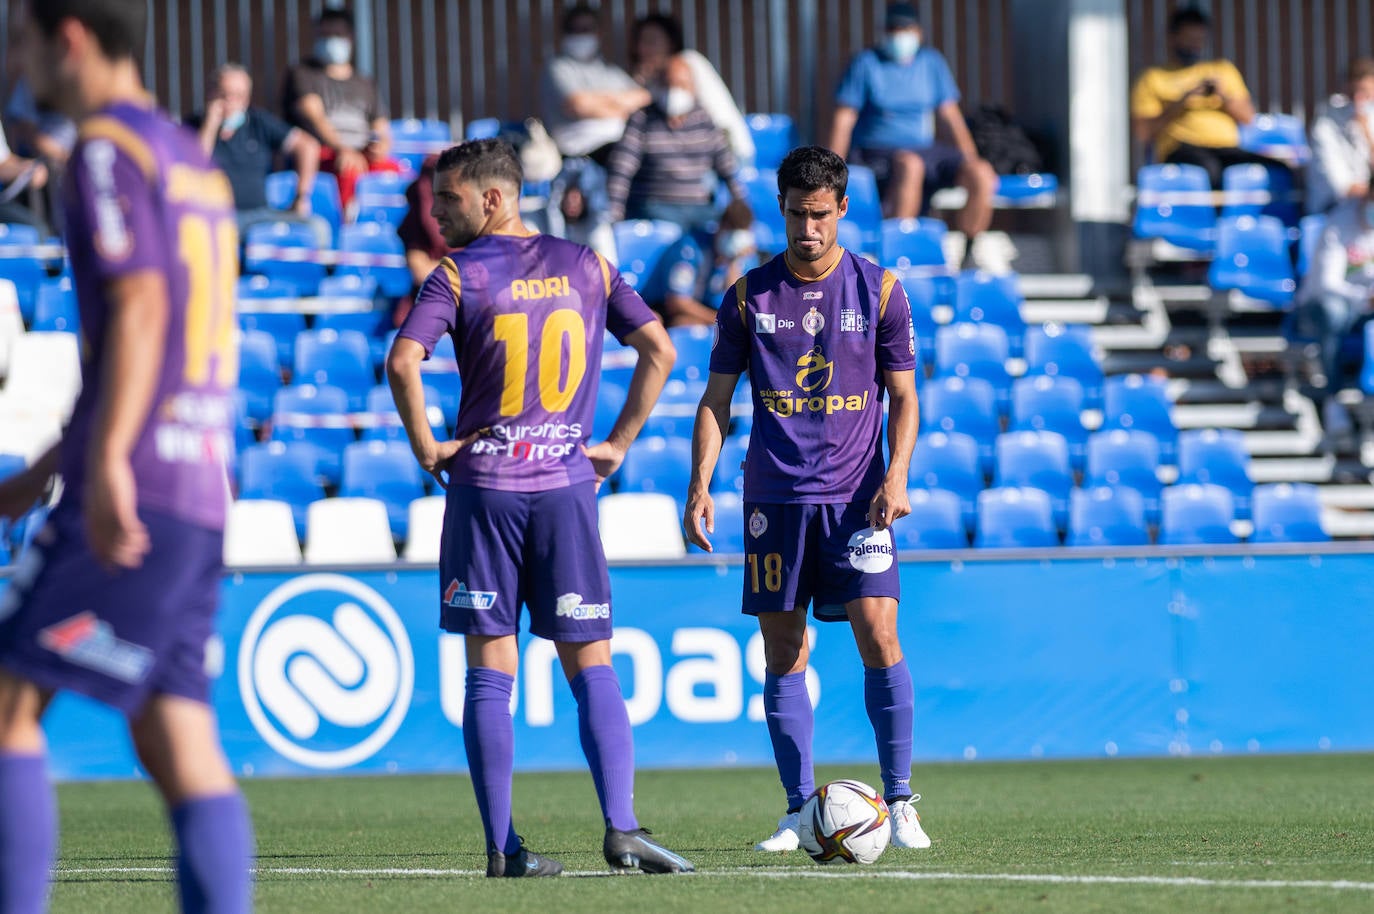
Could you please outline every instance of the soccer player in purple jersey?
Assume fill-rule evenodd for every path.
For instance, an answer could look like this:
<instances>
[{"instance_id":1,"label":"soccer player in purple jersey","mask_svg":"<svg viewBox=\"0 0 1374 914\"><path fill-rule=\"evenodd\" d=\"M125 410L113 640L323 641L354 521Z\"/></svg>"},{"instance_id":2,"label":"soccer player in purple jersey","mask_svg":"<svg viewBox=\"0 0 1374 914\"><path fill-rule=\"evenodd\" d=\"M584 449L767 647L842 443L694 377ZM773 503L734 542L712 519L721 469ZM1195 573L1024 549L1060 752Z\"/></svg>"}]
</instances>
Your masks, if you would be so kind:
<instances>
[{"instance_id":1,"label":"soccer player in purple jersey","mask_svg":"<svg viewBox=\"0 0 1374 914\"><path fill-rule=\"evenodd\" d=\"M907 295L893 274L836 245L838 222L847 212L847 166L839 156L818 146L793 149L778 169L779 204L786 221L787 251L744 276L723 296L707 387L698 410L693 437L693 464L684 522L690 540L709 551L715 516L709 486L729 418L731 398L740 374L748 370L755 420L745 461L744 506L748 538L742 611L757 616L766 658L764 700L768 729L788 805L775 834L755 847L764 852L798 848L798 811L814 788L812 749L813 713L806 686L808 605L813 605L817 620L850 622L864 668L865 703L874 732L895 845L928 848L909 785L914 691L897 633L899 582L890 525L910 512L905 484L918 426L914 337ZM881 437L884 393L890 398L889 462L885 469Z\"/></svg>"},{"instance_id":2,"label":"soccer player in purple jersey","mask_svg":"<svg viewBox=\"0 0 1374 914\"><path fill-rule=\"evenodd\" d=\"M188 912L242 912L251 908L251 828L246 806L221 750L208 696L205 654L221 584L226 459L232 452L230 391L237 377L234 323L237 235L231 190L191 135L158 111L142 88L136 56L145 47L145 0L45 0L29 7L22 46L35 95L78 121L80 133L65 182L65 223L84 339L83 388L61 442L25 472L0 486L0 516L14 517L32 506L54 471L63 477L65 493L0 599L0 913L23 914L44 910L56 835L55 801L46 776L41 718L55 692L66 689L100 700L125 713L137 754L166 802L177 844L177 873L182 909Z\"/></svg>"},{"instance_id":3,"label":"soccer player in purple jersey","mask_svg":"<svg viewBox=\"0 0 1374 914\"><path fill-rule=\"evenodd\" d=\"M518 663L517 635L522 604L529 609L531 633L553 641L576 700L581 740L605 819L604 855L611 867L657 873L691 872L693 864L651 840L633 810L633 740L622 693L610 660L611 595L597 524L596 487L618 467L658 397L676 356L666 331L646 305L604 258L587 247L525 230L518 211L522 171L513 149L498 140L479 140L450 148L437 161L432 212L447 243L455 249L425 281L388 357L387 368L396 402L418 462L447 488L440 563L442 628L466 636L467 675L463 722L464 744L487 842L489 877L557 876L563 865L525 848L512 823L513 726L509 707ZM454 441L435 441L425 417L420 365L445 333L454 339L463 387ZM587 445L596 402L597 374L605 331L638 350L639 359L624 408L605 442Z\"/></svg>"}]
</instances>

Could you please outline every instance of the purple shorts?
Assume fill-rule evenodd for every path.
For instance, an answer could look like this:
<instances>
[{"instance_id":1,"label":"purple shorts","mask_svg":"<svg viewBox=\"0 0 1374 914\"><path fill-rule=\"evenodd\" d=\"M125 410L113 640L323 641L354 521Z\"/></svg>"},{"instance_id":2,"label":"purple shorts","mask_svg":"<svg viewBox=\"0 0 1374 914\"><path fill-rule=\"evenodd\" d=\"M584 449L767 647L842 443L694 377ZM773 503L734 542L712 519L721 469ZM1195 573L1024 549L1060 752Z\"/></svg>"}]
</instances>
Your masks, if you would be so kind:
<instances>
[{"instance_id":1,"label":"purple shorts","mask_svg":"<svg viewBox=\"0 0 1374 914\"><path fill-rule=\"evenodd\" d=\"M529 607L531 633L552 641L583 642L610 639L612 631L609 577L599 535L595 485L591 482L535 493L518 493L461 485L449 486L440 554L441 602L441 628L450 633L498 636L518 633L521 606Z\"/></svg>"},{"instance_id":2,"label":"purple shorts","mask_svg":"<svg viewBox=\"0 0 1374 914\"><path fill-rule=\"evenodd\" d=\"M899 572L895 559L885 571L869 573L857 569L851 561L849 542L855 533L867 527L868 500L842 504L786 504L744 503L746 546L742 610L745 614L756 615L766 612L787 612L812 603L816 619L823 621L847 621L846 604L863 597L900 597Z\"/></svg>"},{"instance_id":3,"label":"purple shorts","mask_svg":"<svg viewBox=\"0 0 1374 914\"><path fill-rule=\"evenodd\" d=\"M221 587L222 533L143 509L139 514L150 535L151 549L138 569L108 572L101 568L87 546L80 507L70 501L61 503L18 564L9 588L0 597L0 667L45 689L76 691L133 716L152 694L168 694L208 703L209 685L205 665L205 646L211 635Z\"/></svg>"}]
</instances>

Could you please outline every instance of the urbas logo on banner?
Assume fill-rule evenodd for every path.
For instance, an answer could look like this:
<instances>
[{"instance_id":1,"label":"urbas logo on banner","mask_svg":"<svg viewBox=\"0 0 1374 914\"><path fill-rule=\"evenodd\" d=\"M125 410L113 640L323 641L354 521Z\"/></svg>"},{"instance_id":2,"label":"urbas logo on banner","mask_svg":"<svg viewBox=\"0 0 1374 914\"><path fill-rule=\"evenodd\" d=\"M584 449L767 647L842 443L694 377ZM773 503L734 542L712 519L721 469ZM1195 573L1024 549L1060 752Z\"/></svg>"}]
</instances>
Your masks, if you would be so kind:
<instances>
[{"instance_id":1,"label":"urbas logo on banner","mask_svg":"<svg viewBox=\"0 0 1374 914\"><path fill-rule=\"evenodd\" d=\"M364 762L386 745L400 726L409 709L414 683L414 662L410 640L395 609L372 588L343 575L319 574L294 578L268 593L247 621L239 653L238 676L242 703L255 729L274 750L287 759L312 768L338 769Z\"/></svg>"}]
</instances>

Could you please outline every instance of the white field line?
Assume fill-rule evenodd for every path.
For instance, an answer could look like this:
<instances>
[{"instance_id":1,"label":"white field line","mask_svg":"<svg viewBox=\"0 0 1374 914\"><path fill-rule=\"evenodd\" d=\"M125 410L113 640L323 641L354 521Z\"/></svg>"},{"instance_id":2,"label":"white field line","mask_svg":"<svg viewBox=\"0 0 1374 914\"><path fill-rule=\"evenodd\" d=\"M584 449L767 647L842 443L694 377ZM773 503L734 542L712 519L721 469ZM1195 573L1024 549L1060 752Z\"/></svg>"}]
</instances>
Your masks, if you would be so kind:
<instances>
[{"instance_id":1,"label":"white field line","mask_svg":"<svg viewBox=\"0 0 1374 914\"><path fill-rule=\"evenodd\" d=\"M906 871L850 869L800 869L739 867L734 869L698 872L696 877L745 876L783 879L802 878L918 881L997 882L1075 885L1131 885L1175 887L1344 890L1374 892L1374 882L1343 880L1212 879L1197 877L1130 876L1003 873L914 872ZM485 875L483 870L438 868L352 868L267 866L256 869L258 877L309 875L352 877L385 876L470 877ZM57 870L57 876L143 874L173 875L171 867L64 867ZM568 871L565 875L577 877L599 877L616 875L608 871Z\"/></svg>"}]
</instances>

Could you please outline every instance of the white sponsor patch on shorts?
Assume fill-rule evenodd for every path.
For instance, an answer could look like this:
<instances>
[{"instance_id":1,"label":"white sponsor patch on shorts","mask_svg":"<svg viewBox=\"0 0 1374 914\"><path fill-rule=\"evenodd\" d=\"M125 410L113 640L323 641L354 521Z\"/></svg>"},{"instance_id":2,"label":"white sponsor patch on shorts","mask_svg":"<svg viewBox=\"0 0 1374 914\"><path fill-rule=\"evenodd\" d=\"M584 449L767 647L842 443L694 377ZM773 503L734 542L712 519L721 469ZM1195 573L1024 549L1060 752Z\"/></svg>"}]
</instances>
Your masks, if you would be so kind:
<instances>
[{"instance_id":1,"label":"white sponsor patch on shorts","mask_svg":"<svg viewBox=\"0 0 1374 914\"><path fill-rule=\"evenodd\" d=\"M865 573L880 573L888 570L893 564L895 553L890 529L876 530L871 527L866 527L853 534L848 543L847 552L851 566Z\"/></svg>"}]
</instances>

